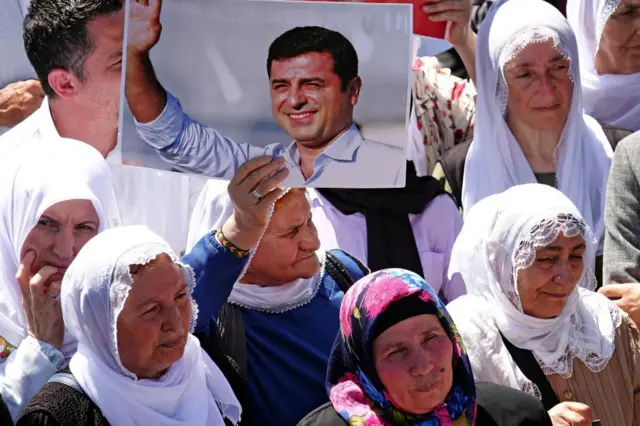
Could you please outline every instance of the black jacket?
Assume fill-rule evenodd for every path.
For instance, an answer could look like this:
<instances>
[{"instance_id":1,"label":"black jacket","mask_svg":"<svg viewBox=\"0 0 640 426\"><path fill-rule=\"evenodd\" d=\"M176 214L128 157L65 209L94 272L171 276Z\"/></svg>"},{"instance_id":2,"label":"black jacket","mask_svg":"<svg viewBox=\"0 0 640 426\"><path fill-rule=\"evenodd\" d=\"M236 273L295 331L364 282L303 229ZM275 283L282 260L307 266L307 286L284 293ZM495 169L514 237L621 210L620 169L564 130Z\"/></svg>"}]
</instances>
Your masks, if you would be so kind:
<instances>
[{"instance_id":1,"label":"black jacket","mask_svg":"<svg viewBox=\"0 0 640 426\"><path fill-rule=\"evenodd\" d=\"M514 389L491 383L479 382L476 386L478 409L476 421L476 425L481 426L552 426L551 420L544 408L541 401L530 395ZM344 426L346 423L336 412L330 402L312 412L299 422L297 426Z\"/></svg>"}]
</instances>

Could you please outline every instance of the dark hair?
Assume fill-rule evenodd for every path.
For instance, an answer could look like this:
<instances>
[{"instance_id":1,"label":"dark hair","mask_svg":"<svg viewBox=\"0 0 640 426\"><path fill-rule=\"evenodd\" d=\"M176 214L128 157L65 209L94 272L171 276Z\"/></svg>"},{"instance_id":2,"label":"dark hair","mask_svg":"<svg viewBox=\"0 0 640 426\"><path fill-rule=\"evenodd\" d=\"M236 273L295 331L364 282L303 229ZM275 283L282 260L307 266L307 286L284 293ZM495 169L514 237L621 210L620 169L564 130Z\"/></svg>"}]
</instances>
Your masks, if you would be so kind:
<instances>
[{"instance_id":1,"label":"dark hair","mask_svg":"<svg viewBox=\"0 0 640 426\"><path fill-rule=\"evenodd\" d=\"M358 58L355 48L349 40L338 32L316 26L306 26L291 29L282 34L273 41L268 51L267 70L269 77L271 76L271 65L274 60L281 60L290 59L306 53L314 52L331 54L334 64L334 71L341 80L341 90L346 91L349 82L358 76Z\"/></svg>"},{"instance_id":2,"label":"dark hair","mask_svg":"<svg viewBox=\"0 0 640 426\"><path fill-rule=\"evenodd\" d=\"M123 6L123 0L32 0L24 21L23 32L24 44L27 55L40 80L43 89L47 96L55 98L56 94L48 83L48 75L53 69L60 68L65 69L83 80L86 59L93 47L92 41L86 29L90 21L99 16L115 13L121 10Z\"/></svg>"}]
</instances>

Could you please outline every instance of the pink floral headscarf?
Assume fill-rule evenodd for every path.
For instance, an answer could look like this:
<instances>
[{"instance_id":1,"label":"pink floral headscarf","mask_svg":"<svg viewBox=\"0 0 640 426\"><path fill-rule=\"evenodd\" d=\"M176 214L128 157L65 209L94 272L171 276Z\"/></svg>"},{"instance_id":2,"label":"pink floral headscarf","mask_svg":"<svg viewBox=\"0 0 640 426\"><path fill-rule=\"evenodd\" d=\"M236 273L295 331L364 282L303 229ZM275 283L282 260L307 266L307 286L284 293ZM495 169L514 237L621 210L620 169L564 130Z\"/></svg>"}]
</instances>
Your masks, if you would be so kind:
<instances>
[{"instance_id":1,"label":"pink floral headscarf","mask_svg":"<svg viewBox=\"0 0 640 426\"><path fill-rule=\"evenodd\" d=\"M460 335L444 306L436 294L420 276L404 269L386 269L366 276L354 284L345 295L341 305L340 314L341 331L335 342L330 358L326 385L330 400L337 413L351 425L382 426L410 425L429 426L446 426L462 419L463 424L474 425L476 414L475 386L470 364ZM420 416L404 412L393 405L392 400L378 376L374 364L372 350L376 321L391 303L411 296L418 296L438 318L453 343L453 364L454 378L453 385L444 402L430 413Z\"/></svg>"}]
</instances>

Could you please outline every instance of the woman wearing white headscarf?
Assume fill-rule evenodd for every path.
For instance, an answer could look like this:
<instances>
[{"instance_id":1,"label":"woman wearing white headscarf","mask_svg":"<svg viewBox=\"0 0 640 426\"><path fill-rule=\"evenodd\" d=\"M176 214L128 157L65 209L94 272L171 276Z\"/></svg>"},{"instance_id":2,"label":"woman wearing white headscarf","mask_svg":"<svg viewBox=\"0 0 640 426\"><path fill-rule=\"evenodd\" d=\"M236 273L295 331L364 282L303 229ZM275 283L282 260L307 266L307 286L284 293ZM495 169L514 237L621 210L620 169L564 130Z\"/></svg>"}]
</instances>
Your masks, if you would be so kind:
<instances>
[{"instance_id":1,"label":"woman wearing white headscarf","mask_svg":"<svg viewBox=\"0 0 640 426\"><path fill-rule=\"evenodd\" d=\"M465 212L482 199L516 185L537 182L556 187L574 202L597 237L601 239L604 230L603 217L605 189L612 156L612 149L600 125L592 118L583 113L578 54L575 36L568 23L557 9L542 0L503 0L493 5L489 16L481 26L477 41L477 112L474 139L466 158L462 194L462 201Z\"/></svg>"},{"instance_id":2,"label":"woman wearing white headscarf","mask_svg":"<svg viewBox=\"0 0 640 426\"><path fill-rule=\"evenodd\" d=\"M19 420L18 425L56 425L63 424L86 425L223 426L226 418L236 425L240 417L241 408L229 384L217 366L201 348L197 339L191 335L199 311L191 296L196 284L194 271L188 266L180 263L169 244L143 226L112 228L92 239L79 254L64 277L61 296L62 308L69 332L78 339L77 353L71 359L68 378L74 386L53 388L48 384L36 395Z\"/></svg>"},{"instance_id":3,"label":"woman wearing white headscarf","mask_svg":"<svg viewBox=\"0 0 640 426\"><path fill-rule=\"evenodd\" d=\"M75 350L75 340L65 332L59 303L56 299L63 274L79 250L89 239L108 227L107 214L115 201L110 170L105 161L95 149L81 142L63 139L28 153L6 155L0 162L0 198L2 205L0 212L0 392L13 417L17 416L30 399L71 356Z\"/></svg>"},{"instance_id":4,"label":"woman wearing white headscarf","mask_svg":"<svg viewBox=\"0 0 640 426\"><path fill-rule=\"evenodd\" d=\"M580 68L585 112L603 123L635 131L640 130L640 5L635 0L569 0L567 4L567 18L576 35L580 56Z\"/></svg>"},{"instance_id":5,"label":"woman wearing white headscarf","mask_svg":"<svg viewBox=\"0 0 640 426\"><path fill-rule=\"evenodd\" d=\"M545 185L529 184L514 187L502 193L485 198L471 209L453 251L449 274L461 274L470 292L447 306L466 344L475 378L516 388L540 397L556 425L591 425L591 419L600 419L603 425L640 426L640 333L628 316L604 296L594 292L593 260L595 253L595 239L579 211L568 198L558 191Z\"/></svg>"}]
</instances>

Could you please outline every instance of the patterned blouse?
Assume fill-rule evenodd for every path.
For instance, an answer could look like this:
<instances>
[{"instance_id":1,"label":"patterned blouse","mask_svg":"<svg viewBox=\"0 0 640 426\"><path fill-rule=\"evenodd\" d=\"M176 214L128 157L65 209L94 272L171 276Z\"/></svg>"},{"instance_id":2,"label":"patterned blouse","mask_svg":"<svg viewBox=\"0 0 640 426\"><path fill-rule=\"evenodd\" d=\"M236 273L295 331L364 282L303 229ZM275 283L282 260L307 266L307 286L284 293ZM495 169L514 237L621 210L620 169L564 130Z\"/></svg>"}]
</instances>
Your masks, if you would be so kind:
<instances>
[{"instance_id":1,"label":"patterned blouse","mask_svg":"<svg viewBox=\"0 0 640 426\"><path fill-rule=\"evenodd\" d=\"M412 89L418 126L422 136L426 155L427 173L431 173L442 154L452 147L473 137L476 89L472 82L453 76L448 68L441 68L435 57L424 57L414 59L412 70L413 74Z\"/></svg>"}]
</instances>

